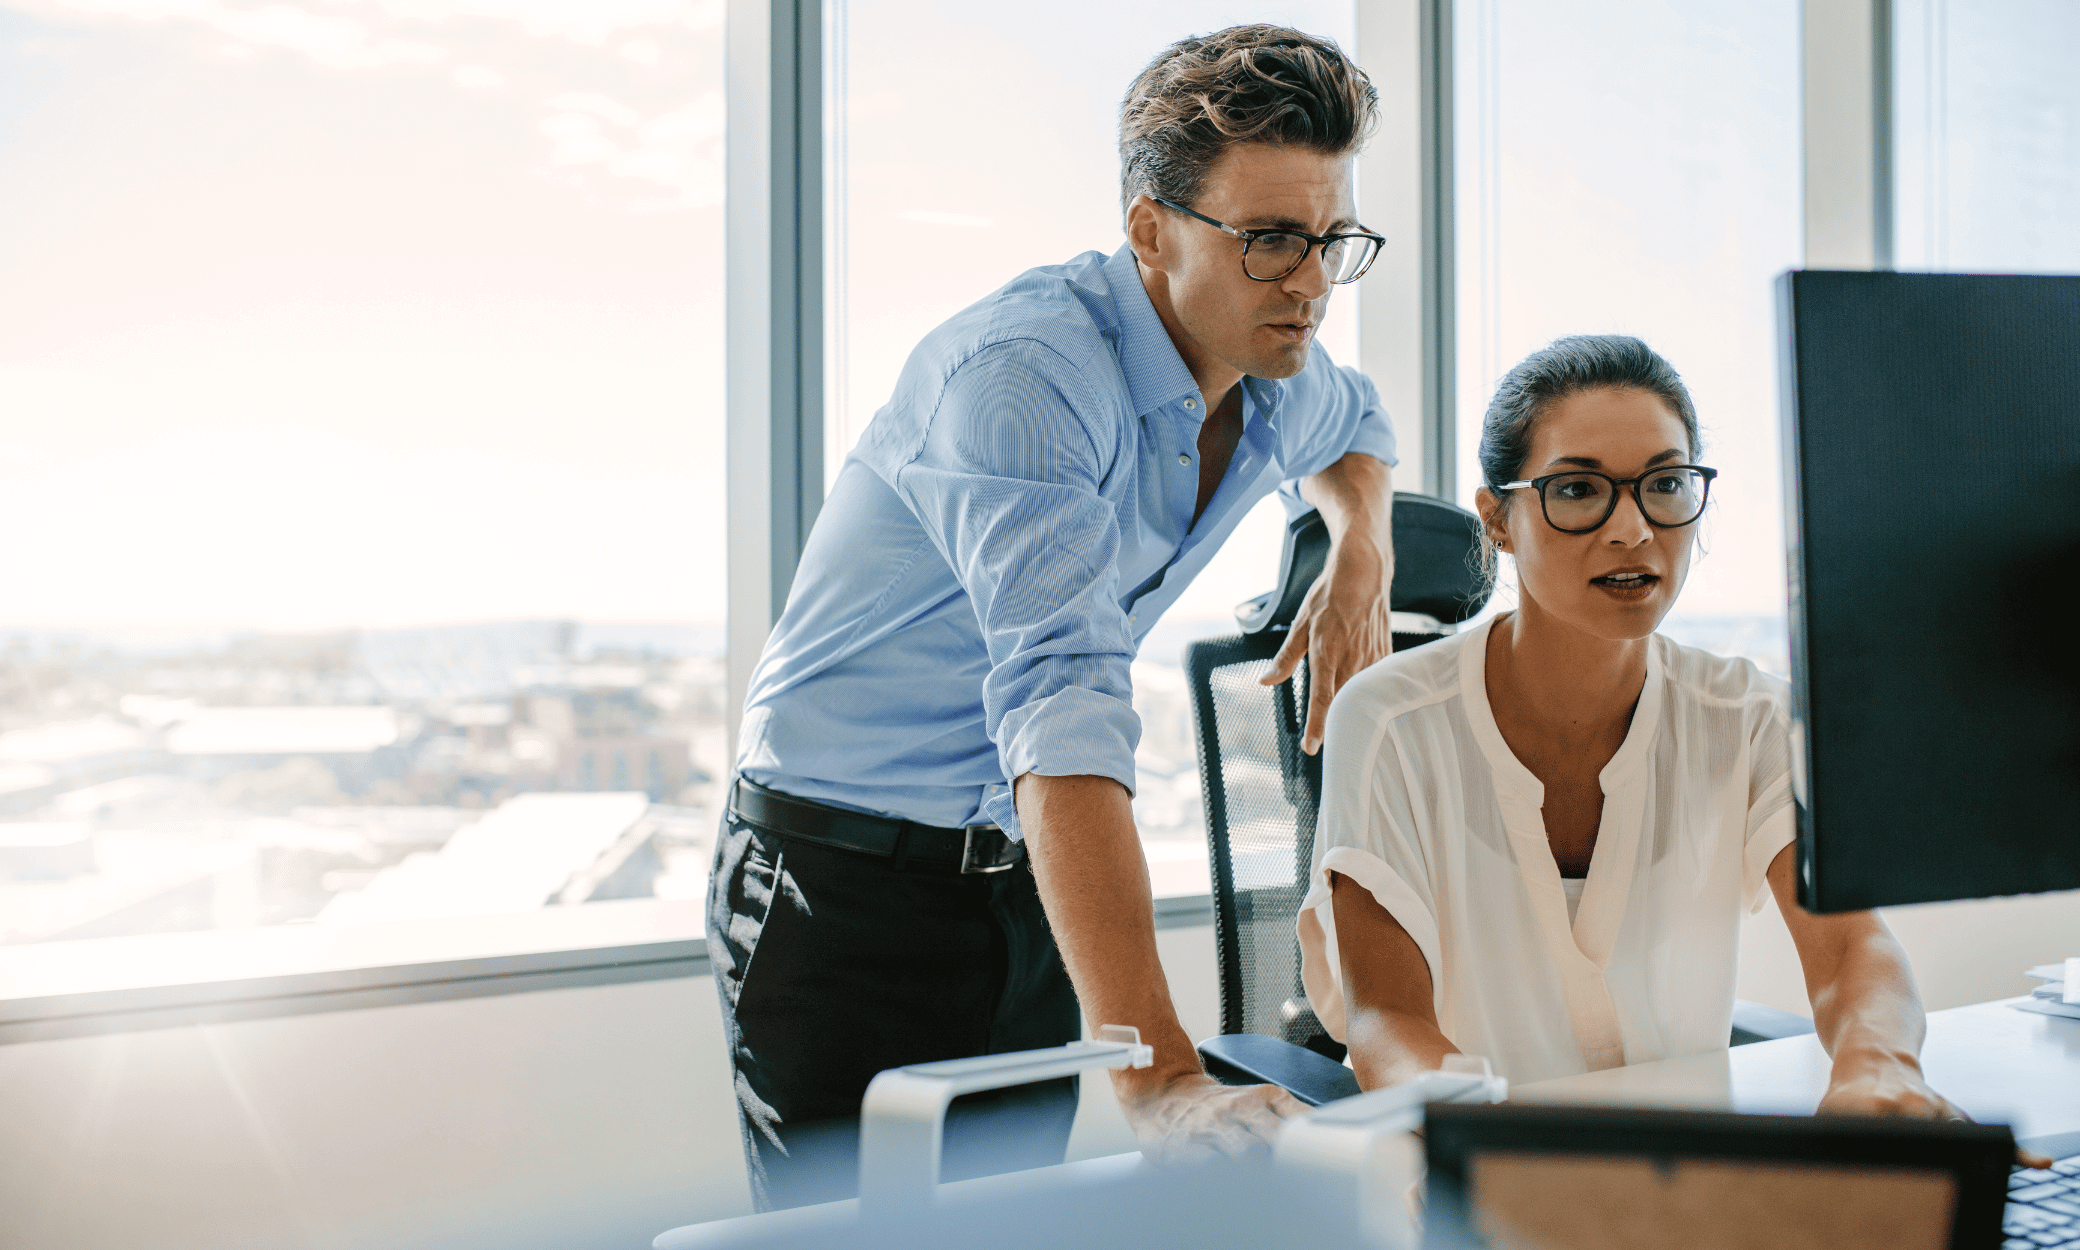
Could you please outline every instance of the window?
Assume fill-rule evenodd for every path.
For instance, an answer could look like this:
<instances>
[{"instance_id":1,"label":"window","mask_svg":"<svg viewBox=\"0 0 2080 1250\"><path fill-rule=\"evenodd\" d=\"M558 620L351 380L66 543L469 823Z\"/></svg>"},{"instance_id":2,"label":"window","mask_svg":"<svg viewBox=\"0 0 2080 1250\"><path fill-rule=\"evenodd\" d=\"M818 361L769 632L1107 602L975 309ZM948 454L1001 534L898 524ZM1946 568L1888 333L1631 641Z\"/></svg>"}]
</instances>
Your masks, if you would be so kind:
<instances>
[{"instance_id":1,"label":"window","mask_svg":"<svg viewBox=\"0 0 2080 1250\"><path fill-rule=\"evenodd\" d=\"M1117 110L1130 82L1154 55L1178 38L1244 22L1278 22L1334 38L1348 51L1355 45L1351 1L1122 5L1080 0L1050 8L1044 23L1022 8L908 0L826 0L831 6L829 121L829 406L824 464L832 479L861 431L887 398L910 350L931 328L1030 267L1063 262L1087 250L1111 252L1123 243L1118 198ZM1276 575L1283 515L1275 499L1254 512L1146 640L1133 679L1143 730L1135 807L1161 894L1207 890L1196 761L1180 654L1187 641L1234 631L1233 606L1269 588ZM1322 332L1322 342L1339 362L1356 364L1355 297L1343 292Z\"/></svg>"},{"instance_id":2,"label":"window","mask_svg":"<svg viewBox=\"0 0 2080 1250\"><path fill-rule=\"evenodd\" d=\"M191 6L15 0L0 13L0 384L4 606L0 606L0 941L25 942L199 928L521 910L551 901L698 891L722 759L722 12L716 3L451 0Z\"/></svg>"},{"instance_id":3,"label":"window","mask_svg":"<svg viewBox=\"0 0 2080 1250\"><path fill-rule=\"evenodd\" d=\"M1895 9L1895 253L1899 269L1978 272L2080 272L2080 90L2071 68L2075 49L2080 49L2080 8L2055 0L1899 0Z\"/></svg>"},{"instance_id":4,"label":"window","mask_svg":"<svg viewBox=\"0 0 2080 1250\"><path fill-rule=\"evenodd\" d=\"M1455 11L1458 243L1458 491L1468 507L1480 480L1475 454L1482 413L1502 373L1531 351L1567 333L1625 333L1639 336L1672 362L1691 389L1705 432L1705 461L1721 471L1699 536L1704 551L1663 631L1683 642L1725 654L1744 654L1781 675L1788 666L1777 433L1774 277L1800 263L1800 10L1795 0L1713 4L1591 0L1560 6L1524 0L1460 0ZM1506 586L1491 611L1514 602Z\"/></svg>"}]
</instances>

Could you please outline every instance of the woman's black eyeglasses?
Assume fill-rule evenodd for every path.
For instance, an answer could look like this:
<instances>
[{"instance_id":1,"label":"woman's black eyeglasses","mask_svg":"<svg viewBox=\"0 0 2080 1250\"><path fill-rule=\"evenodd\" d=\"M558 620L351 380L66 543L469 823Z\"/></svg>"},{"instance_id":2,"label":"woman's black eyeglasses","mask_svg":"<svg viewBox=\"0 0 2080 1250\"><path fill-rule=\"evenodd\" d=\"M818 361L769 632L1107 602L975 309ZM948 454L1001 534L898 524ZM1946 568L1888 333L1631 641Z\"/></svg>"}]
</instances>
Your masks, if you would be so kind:
<instances>
[{"instance_id":1,"label":"woman's black eyeglasses","mask_svg":"<svg viewBox=\"0 0 2080 1250\"><path fill-rule=\"evenodd\" d=\"M1150 196L1156 202L1212 226L1244 242L1242 261L1245 275L1258 282L1276 282L1297 270L1315 246L1322 248L1323 264L1331 283L1342 284L1361 278L1374 262L1384 237L1364 232L1317 236L1290 229L1241 230L1163 198Z\"/></svg>"},{"instance_id":2,"label":"woman's black eyeglasses","mask_svg":"<svg viewBox=\"0 0 2080 1250\"><path fill-rule=\"evenodd\" d=\"M1586 533L1599 529L1614 514L1621 488L1629 485L1645 520L1660 528L1676 528L1695 522L1704 509L1716 470L1695 465L1678 465L1654 469L1632 479L1616 479L1595 471L1574 471L1552 474L1491 487L1497 492L1529 488L1538 491L1545 518L1552 527L1565 533Z\"/></svg>"}]
</instances>

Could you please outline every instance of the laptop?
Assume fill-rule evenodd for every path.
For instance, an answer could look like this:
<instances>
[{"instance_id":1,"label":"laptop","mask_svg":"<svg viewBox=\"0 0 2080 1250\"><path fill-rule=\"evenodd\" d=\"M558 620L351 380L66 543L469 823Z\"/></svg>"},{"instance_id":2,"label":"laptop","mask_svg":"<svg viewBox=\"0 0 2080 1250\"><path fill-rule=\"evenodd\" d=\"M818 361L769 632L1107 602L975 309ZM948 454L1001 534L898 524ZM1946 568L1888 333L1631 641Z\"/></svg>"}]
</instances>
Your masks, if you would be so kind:
<instances>
[{"instance_id":1,"label":"laptop","mask_svg":"<svg viewBox=\"0 0 2080 1250\"><path fill-rule=\"evenodd\" d=\"M2006 1126L1857 1116L1783 1116L1599 1106L1433 1104L1426 1109L1427 1201L1424 1244L1430 1250L1731 1250L1738 1247L1802 1250L1994 1250L2004 1245L2003 1217L2017 1145Z\"/></svg>"}]
</instances>

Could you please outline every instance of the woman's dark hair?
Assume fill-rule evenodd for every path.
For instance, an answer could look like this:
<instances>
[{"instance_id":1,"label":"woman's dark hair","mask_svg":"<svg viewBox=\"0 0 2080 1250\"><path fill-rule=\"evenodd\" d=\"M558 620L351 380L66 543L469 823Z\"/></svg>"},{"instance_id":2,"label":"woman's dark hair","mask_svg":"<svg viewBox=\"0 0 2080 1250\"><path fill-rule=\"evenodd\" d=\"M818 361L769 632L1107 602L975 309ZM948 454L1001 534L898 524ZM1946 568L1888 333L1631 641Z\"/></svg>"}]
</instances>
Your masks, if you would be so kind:
<instances>
[{"instance_id":1,"label":"woman's dark hair","mask_svg":"<svg viewBox=\"0 0 2080 1250\"><path fill-rule=\"evenodd\" d=\"M1142 193L1191 207L1199 197L1208 171L1234 144L1250 142L1301 147L1338 157L1361 148L1377 116L1377 94L1365 73L1330 40L1272 24L1234 26L1208 35L1180 40L1156 56L1134 80L1122 104L1120 125L1122 211Z\"/></svg>"},{"instance_id":2,"label":"woman's dark hair","mask_svg":"<svg viewBox=\"0 0 2080 1250\"><path fill-rule=\"evenodd\" d=\"M1519 478L1530 452L1535 424L1555 403L1582 392L1605 389L1638 391L1660 397L1683 424L1692 461L1702 453L1698 417L1687 389L1672 365L1638 338L1619 335L1580 335L1561 338L1528 356L1504 375L1485 413L1477 456L1485 482L1492 490ZM1495 551L1483 531L1483 569L1492 580L1496 564ZM1505 512L1514 493L1495 491Z\"/></svg>"}]
</instances>

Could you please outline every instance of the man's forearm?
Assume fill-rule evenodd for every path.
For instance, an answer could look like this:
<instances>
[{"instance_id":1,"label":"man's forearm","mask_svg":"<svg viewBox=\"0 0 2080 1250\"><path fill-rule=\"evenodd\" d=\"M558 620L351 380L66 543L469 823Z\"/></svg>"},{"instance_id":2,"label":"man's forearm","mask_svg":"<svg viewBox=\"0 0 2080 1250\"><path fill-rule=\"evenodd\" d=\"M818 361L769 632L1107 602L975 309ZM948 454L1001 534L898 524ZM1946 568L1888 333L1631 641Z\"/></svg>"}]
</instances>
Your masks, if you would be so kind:
<instances>
[{"instance_id":1,"label":"man's forearm","mask_svg":"<svg viewBox=\"0 0 2080 1250\"><path fill-rule=\"evenodd\" d=\"M1018 780L1014 795L1041 898L1084 1014L1092 1026L1132 1025L1155 1050L1156 1062L1151 1069L1115 1071L1115 1085L1128 1101L1148 1097L1179 1077L1202 1072L1192 1044L1178 1021L1157 951L1150 884L1126 789L1111 778L1088 776L1050 777L1029 773Z\"/></svg>"},{"instance_id":2,"label":"man's forearm","mask_svg":"<svg viewBox=\"0 0 2080 1250\"><path fill-rule=\"evenodd\" d=\"M1376 555L1391 567L1392 560L1391 526L1392 506L1392 480L1389 465L1363 452L1349 452L1323 471L1299 481L1300 495L1320 512L1333 542L1340 550L1348 542Z\"/></svg>"}]
</instances>

